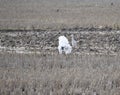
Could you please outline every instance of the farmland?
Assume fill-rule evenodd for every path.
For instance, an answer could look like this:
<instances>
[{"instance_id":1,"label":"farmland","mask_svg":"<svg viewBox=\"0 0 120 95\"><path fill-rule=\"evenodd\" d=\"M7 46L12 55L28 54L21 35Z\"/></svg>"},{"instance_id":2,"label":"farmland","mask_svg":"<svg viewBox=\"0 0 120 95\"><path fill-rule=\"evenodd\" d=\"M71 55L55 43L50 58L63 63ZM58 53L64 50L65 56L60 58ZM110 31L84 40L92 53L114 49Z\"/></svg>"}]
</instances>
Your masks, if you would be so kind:
<instances>
[{"instance_id":1,"label":"farmland","mask_svg":"<svg viewBox=\"0 0 120 95\"><path fill-rule=\"evenodd\" d=\"M119 20L120 12L120 4L119 0L106 0L102 1L96 0L49 0L11 0L0 0L0 95L120 95L120 32L120 18ZM58 37L61 35L65 35L71 43L71 34L74 34L78 46L72 50L72 53L67 55L63 54L59 54L57 49L58 43Z\"/></svg>"}]
</instances>

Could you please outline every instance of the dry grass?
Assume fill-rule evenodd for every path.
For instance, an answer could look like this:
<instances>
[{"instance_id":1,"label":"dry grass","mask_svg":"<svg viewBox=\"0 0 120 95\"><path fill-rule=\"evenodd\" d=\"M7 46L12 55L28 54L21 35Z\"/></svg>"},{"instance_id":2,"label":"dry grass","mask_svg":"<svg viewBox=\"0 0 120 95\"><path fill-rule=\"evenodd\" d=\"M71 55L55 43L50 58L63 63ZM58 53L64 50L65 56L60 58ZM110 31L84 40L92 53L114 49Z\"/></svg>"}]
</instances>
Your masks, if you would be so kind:
<instances>
[{"instance_id":1,"label":"dry grass","mask_svg":"<svg viewBox=\"0 0 120 95\"><path fill-rule=\"evenodd\" d=\"M118 31L82 31L78 30L70 31L67 30L59 32L57 31L27 31L29 32L21 31L16 32L11 31L7 32L0 32L0 47L2 51L0 51L0 95L119 95L120 93L120 73L119 75L120 69L119 63L120 61L120 47L119 49L120 36L119 38L120 32ZM70 39L70 34L75 34L76 40L79 41L78 48L73 50L72 54L68 55L59 55L56 49L58 41L57 39L59 35L66 35ZM35 53L30 53L26 54L24 50L25 48ZM24 53L18 54L13 51L19 49ZM15 49L13 50L11 52L11 49ZM7 49L3 48L6 47ZM6 52L9 51L10 53Z\"/></svg>"},{"instance_id":2,"label":"dry grass","mask_svg":"<svg viewBox=\"0 0 120 95\"><path fill-rule=\"evenodd\" d=\"M108 55L91 55L93 54L87 55L83 54L85 55L80 54L80 55L76 54L66 55L68 56L63 55L59 55L56 53L51 52L50 54L46 53L36 54L20 54L12 53L12 54L3 52L5 53L0 53L0 94L3 95L119 95L120 93L120 73L119 75L120 70L119 61L120 63L119 55L114 56Z\"/></svg>"},{"instance_id":3,"label":"dry grass","mask_svg":"<svg viewBox=\"0 0 120 95\"><path fill-rule=\"evenodd\" d=\"M120 95L120 59L120 50L119 46L120 40L120 31L104 31L102 32L93 30L92 32L88 31L74 30L70 31L66 30L61 32L55 31L22 32L8 32L0 32L0 46L11 48L14 47L19 47L23 46L29 48L33 46L32 50L37 48L35 47L40 47L39 51L41 51L38 55L37 53L27 54L9 53L5 51L7 50L0 51L0 95ZM93 0L85 2L81 0L76 0L67 2L67 0L23 0L0 0L0 30L5 29L35 29L54 29L59 29L79 27L105 27L107 26L117 30L120 29L120 18L119 20L120 12L119 0L114 0L113 6L109 0L103 0L106 2L102 2L99 0L95 0L97 2L90 2L94 0ZM71 33L75 34L76 38L79 42L78 50L73 53L69 55L58 55L55 48L57 45L57 37L60 35L65 35L69 38ZM50 50L49 48L46 49L44 48L49 46L54 50Z\"/></svg>"},{"instance_id":4,"label":"dry grass","mask_svg":"<svg viewBox=\"0 0 120 95\"><path fill-rule=\"evenodd\" d=\"M95 26L99 27L100 26L109 26L114 27L114 25L118 25L120 28L120 22L119 18L120 14L120 10L119 1L117 2L113 1L114 5L110 6L111 2L106 0L106 2L98 1L95 2L92 0L88 2L80 1L78 0L73 2L72 0L68 2L69 1L65 1L61 0L62 1L54 0L50 0L52 1L46 0L34 0L26 1L28 0L22 1L15 0L11 2L12 1L6 0L4 1L2 0L0 6L0 15L1 13L0 20L0 28L3 29L7 29L5 28L12 29L24 29L22 28L30 29L34 26L35 28L40 29L60 29L64 27L69 28L77 26L86 27L88 27L92 25Z\"/></svg>"}]
</instances>

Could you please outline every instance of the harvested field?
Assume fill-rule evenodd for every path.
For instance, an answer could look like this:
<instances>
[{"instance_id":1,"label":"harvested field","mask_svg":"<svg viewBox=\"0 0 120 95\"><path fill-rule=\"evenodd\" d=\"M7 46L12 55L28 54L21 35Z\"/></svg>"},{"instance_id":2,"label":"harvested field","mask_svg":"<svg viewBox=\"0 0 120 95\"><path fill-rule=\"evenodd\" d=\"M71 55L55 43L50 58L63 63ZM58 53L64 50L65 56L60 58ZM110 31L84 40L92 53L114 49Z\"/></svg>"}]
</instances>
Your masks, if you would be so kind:
<instances>
[{"instance_id":1,"label":"harvested field","mask_svg":"<svg viewBox=\"0 0 120 95\"><path fill-rule=\"evenodd\" d=\"M0 0L0 95L120 95L120 33L120 0ZM74 34L76 41L77 39L78 44L77 48L73 48L72 54L67 55L63 54L59 55L57 50L58 42L58 37L61 35L65 35L69 40L71 42L70 34Z\"/></svg>"},{"instance_id":2,"label":"harvested field","mask_svg":"<svg viewBox=\"0 0 120 95\"><path fill-rule=\"evenodd\" d=\"M1 51L12 50L30 51L36 52L46 52L44 51L51 52L57 52L58 41L58 37L61 35L65 35L69 40L70 42L71 40L70 34L74 34L75 38L75 39L78 43L78 47L72 51L75 53L90 53L107 54L115 54L120 52L120 31L112 30L109 29L105 31L105 30L106 29L97 31L99 30L93 28L92 30L92 28L89 30L83 29L85 30L79 29L75 30L75 29L68 30L50 31L42 31L38 30L34 31L35 30L27 31L11 31L1 31L0 34L0 46Z\"/></svg>"},{"instance_id":3,"label":"harvested field","mask_svg":"<svg viewBox=\"0 0 120 95\"><path fill-rule=\"evenodd\" d=\"M60 29L65 27L66 28L72 28L76 26L86 27L95 26L97 27L102 26L109 26L114 28L119 27L120 29L120 18L119 20L120 14L120 1L118 0L106 0L102 1L98 0L43 0L21 0L23 1L17 0L0 0L0 29L32 29L33 27L37 29ZM112 5L110 4L113 3Z\"/></svg>"},{"instance_id":4,"label":"harvested field","mask_svg":"<svg viewBox=\"0 0 120 95\"><path fill-rule=\"evenodd\" d=\"M120 70L119 61L120 63L119 55L96 55L88 54L90 55L80 54L82 55L73 54L65 56L66 55L59 55L55 53L50 54L46 52L47 53L39 54L32 54L4 53L0 53L0 94L3 95L82 95L95 95L119 95L120 93L120 82L119 77L120 79L120 73L119 75Z\"/></svg>"},{"instance_id":5,"label":"harvested field","mask_svg":"<svg viewBox=\"0 0 120 95\"><path fill-rule=\"evenodd\" d=\"M120 69L119 63L120 61L119 56L120 49L119 45L120 41L120 32L115 30L107 31L84 31L79 29L76 31L70 31L66 30L62 31L24 31L5 31L0 32L0 43L1 47L0 58L0 94L3 95L119 95L120 93L120 73L119 75ZM70 34L74 34L76 39L78 42L78 48L74 49L73 50L72 54L68 55L59 55L57 49L58 35L66 35L70 39Z\"/></svg>"}]
</instances>

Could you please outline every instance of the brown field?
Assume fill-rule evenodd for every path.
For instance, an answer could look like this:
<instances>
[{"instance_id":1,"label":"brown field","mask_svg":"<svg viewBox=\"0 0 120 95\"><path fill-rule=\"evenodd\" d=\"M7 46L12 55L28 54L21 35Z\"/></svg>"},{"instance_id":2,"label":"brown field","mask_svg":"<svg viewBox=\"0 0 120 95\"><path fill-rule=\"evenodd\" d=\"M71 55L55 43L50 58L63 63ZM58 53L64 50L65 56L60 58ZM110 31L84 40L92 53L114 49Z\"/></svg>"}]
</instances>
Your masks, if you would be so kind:
<instances>
[{"instance_id":1,"label":"brown field","mask_svg":"<svg viewBox=\"0 0 120 95\"><path fill-rule=\"evenodd\" d=\"M65 28L69 28L77 26L86 27L94 26L98 27L101 26L105 27L104 26L116 27L116 26L120 27L120 18L119 20L120 14L120 1L118 0L107 0L103 1L97 0L56 0L21 0L0 0L0 28L3 29L7 29L5 28L12 29L22 29L27 28L25 29L30 29L34 27L38 29L59 29L65 27ZM113 5L110 4L113 2Z\"/></svg>"},{"instance_id":2,"label":"brown field","mask_svg":"<svg viewBox=\"0 0 120 95\"><path fill-rule=\"evenodd\" d=\"M55 53L49 54L45 53L40 55L34 54L19 54L1 53L0 56L0 62L1 60L0 69L0 94L3 95L120 95L120 70L119 61L120 63L119 55L117 56L103 55L78 55L72 54L67 56L61 55L59 55Z\"/></svg>"},{"instance_id":3,"label":"brown field","mask_svg":"<svg viewBox=\"0 0 120 95\"><path fill-rule=\"evenodd\" d=\"M0 51L0 95L120 95L120 64L119 66L120 60L120 32L118 31L79 31L70 31L67 30L63 31L20 31L5 31L0 32L0 46L1 44ZM57 50L58 40L58 35L66 35L70 39L70 34L74 34L76 39L78 42L78 47L73 50L72 54L68 55L59 55Z\"/></svg>"},{"instance_id":4,"label":"brown field","mask_svg":"<svg viewBox=\"0 0 120 95\"><path fill-rule=\"evenodd\" d=\"M102 1L98 0L0 0L0 95L120 95L120 32L120 0L106 0ZM61 35L65 35L71 42L70 34L75 34L75 38L78 42L78 47L73 49L72 53L68 55L59 55L57 50L58 42L57 38Z\"/></svg>"}]
</instances>

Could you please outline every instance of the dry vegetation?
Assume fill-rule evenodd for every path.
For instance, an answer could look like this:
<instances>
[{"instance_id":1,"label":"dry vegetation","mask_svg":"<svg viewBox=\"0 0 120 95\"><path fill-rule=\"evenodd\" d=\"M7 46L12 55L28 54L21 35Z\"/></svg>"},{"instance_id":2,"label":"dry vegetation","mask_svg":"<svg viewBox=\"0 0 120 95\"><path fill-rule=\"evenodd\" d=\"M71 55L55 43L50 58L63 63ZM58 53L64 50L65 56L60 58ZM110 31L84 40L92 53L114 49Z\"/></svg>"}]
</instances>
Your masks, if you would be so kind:
<instances>
[{"instance_id":1,"label":"dry vegetation","mask_svg":"<svg viewBox=\"0 0 120 95\"><path fill-rule=\"evenodd\" d=\"M120 18L119 20L120 12L120 1L118 0L107 0L103 1L97 0L56 0L21 0L23 1L17 0L0 0L0 28L3 29L7 29L5 28L12 29L22 29L26 28L27 29L31 29L33 26L38 29L59 29L64 27L69 28L77 26L87 27L94 26L98 26L96 27L102 26L106 26L106 25L114 28L114 26L116 26L120 27ZM112 1L114 1L113 4L114 5L111 5Z\"/></svg>"},{"instance_id":2,"label":"dry vegetation","mask_svg":"<svg viewBox=\"0 0 120 95\"><path fill-rule=\"evenodd\" d=\"M120 49L119 45L120 41L120 36L119 38L120 32L118 31L80 31L79 29L76 31L71 31L65 30L60 32L56 31L18 31L0 32L0 45L3 47L0 47L1 52L0 53L0 95L120 95L120 68L119 64L120 60ZM70 39L71 34L75 35L76 40L78 40L78 48L73 50L73 53L69 55L59 55L56 48L57 46L57 39L59 35L66 35Z\"/></svg>"},{"instance_id":3,"label":"dry vegetation","mask_svg":"<svg viewBox=\"0 0 120 95\"><path fill-rule=\"evenodd\" d=\"M57 0L0 0L0 95L120 95L120 35L120 31L118 31L120 28L120 0ZM72 54L68 55L59 55L57 50L58 40L58 36L65 35L70 41L70 35L74 33L75 38L78 42L78 47L72 51Z\"/></svg>"},{"instance_id":4,"label":"dry vegetation","mask_svg":"<svg viewBox=\"0 0 120 95\"><path fill-rule=\"evenodd\" d=\"M1 53L0 56L0 62L1 60L0 67L0 94L3 95L119 95L120 93L120 73L119 75L120 70L119 61L120 63L119 55L117 56L103 55L102 56L98 55L78 55L72 54L68 56L59 55L55 53L48 54L46 53L40 55L34 54L17 54Z\"/></svg>"},{"instance_id":5,"label":"dry vegetation","mask_svg":"<svg viewBox=\"0 0 120 95\"><path fill-rule=\"evenodd\" d=\"M58 41L58 37L61 35L65 35L71 42L71 34L74 34L75 38L76 39L78 43L78 47L72 51L75 53L90 53L107 54L113 54L113 55L120 52L120 31L112 30L108 28L109 29L105 31L105 29L103 30L99 30L99 31L93 28L91 28L89 29L84 30L80 29L75 29L55 31L42 31L38 30L24 31L19 31L18 29L17 33L15 29L15 31L1 31L0 34L0 50L3 51L15 50L15 49L27 51L41 52L46 51L46 52L57 51Z\"/></svg>"},{"instance_id":6,"label":"dry vegetation","mask_svg":"<svg viewBox=\"0 0 120 95\"><path fill-rule=\"evenodd\" d=\"M120 70L119 61L120 63L119 55L115 56L105 55L81 55L73 54L65 56L66 55L59 55L55 53L47 54L48 53L40 54L19 54L1 53L0 56L1 63L0 66L0 94L3 95L119 95L120 93L120 73L119 75Z\"/></svg>"}]
</instances>

